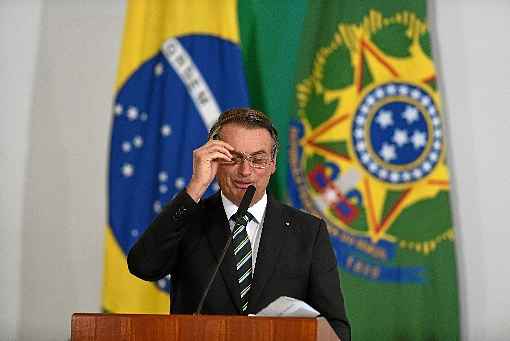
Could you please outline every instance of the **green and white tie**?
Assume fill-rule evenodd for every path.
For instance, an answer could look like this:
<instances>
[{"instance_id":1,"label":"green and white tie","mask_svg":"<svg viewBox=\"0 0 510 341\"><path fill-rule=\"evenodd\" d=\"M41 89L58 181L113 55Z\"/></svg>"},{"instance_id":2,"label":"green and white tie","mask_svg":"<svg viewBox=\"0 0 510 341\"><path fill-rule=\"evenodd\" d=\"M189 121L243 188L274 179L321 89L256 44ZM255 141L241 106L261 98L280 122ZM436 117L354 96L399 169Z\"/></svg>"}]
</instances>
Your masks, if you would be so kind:
<instances>
[{"instance_id":1,"label":"green and white tie","mask_svg":"<svg viewBox=\"0 0 510 341\"><path fill-rule=\"evenodd\" d=\"M233 237L233 246L239 285L240 289L241 305L243 313L247 310L249 293L252 279L252 250L246 229L247 224L253 217L248 211L245 216L239 219L234 225L232 239Z\"/></svg>"}]
</instances>

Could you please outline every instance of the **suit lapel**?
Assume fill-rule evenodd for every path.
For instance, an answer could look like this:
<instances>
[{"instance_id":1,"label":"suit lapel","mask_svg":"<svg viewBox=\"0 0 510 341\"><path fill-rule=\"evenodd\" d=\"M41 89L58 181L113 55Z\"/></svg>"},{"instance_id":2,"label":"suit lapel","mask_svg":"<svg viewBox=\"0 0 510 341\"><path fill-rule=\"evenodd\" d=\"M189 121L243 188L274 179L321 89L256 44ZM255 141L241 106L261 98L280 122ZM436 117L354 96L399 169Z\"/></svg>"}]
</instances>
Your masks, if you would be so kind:
<instances>
[{"instance_id":1,"label":"suit lapel","mask_svg":"<svg viewBox=\"0 0 510 341\"><path fill-rule=\"evenodd\" d=\"M257 255L255 270L250 292L248 311L256 313L253 309L266 284L273 274L284 242L283 217L283 212L281 204L269 196L263 226L261 238Z\"/></svg>"},{"instance_id":2,"label":"suit lapel","mask_svg":"<svg viewBox=\"0 0 510 341\"><path fill-rule=\"evenodd\" d=\"M218 193L210 199L210 204L206 211L209 213L210 225L206 226L208 239L217 262L219 261L227 240L231 237L231 233L229 229L229 224L221 201L221 197ZM234 259L232 246L231 244L226 254L220 269L221 275L226 285L234 303L239 312L241 311L240 291L235 270Z\"/></svg>"}]
</instances>

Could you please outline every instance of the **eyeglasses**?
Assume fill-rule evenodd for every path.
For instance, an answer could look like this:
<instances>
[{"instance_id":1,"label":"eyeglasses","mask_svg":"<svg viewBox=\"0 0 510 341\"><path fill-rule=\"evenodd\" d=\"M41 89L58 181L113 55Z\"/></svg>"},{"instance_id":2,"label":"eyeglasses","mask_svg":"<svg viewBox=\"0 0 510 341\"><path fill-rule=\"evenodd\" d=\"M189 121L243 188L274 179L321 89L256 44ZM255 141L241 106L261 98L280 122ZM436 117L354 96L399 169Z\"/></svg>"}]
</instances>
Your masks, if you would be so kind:
<instances>
[{"instance_id":1,"label":"eyeglasses","mask_svg":"<svg viewBox=\"0 0 510 341\"><path fill-rule=\"evenodd\" d=\"M268 165L270 163L271 159L266 156L257 154L255 155L248 155L242 152L233 152L232 155L231 161L225 161L221 163L231 165L237 164L235 165L241 164L244 160L248 161L250 166L257 169L265 169Z\"/></svg>"}]
</instances>

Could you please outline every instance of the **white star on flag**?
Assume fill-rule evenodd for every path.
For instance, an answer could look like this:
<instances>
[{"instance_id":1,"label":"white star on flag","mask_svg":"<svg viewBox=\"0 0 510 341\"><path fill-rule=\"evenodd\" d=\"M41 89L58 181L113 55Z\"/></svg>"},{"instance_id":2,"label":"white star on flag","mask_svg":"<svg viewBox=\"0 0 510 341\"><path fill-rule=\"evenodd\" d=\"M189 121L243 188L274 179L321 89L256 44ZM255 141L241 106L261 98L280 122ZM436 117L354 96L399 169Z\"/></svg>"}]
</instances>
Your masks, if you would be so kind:
<instances>
[{"instance_id":1,"label":"white star on flag","mask_svg":"<svg viewBox=\"0 0 510 341\"><path fill-rule=\"evenodd\" d=\"M122 148L123 152L127 153L128 152L131 150L131 145L128 141L122 143Z\"/></svg>"},{"instance_id":2,"label":"white star on flag","mask_svg":"<svg viewBox=\"0 0 510 341\"><path fill-rule=\"evenodd\" d=\"M395 94L397 90L395 85L391 84L386 87L386 90L389 95L393 95Z\"/></svg>"},{"instance_id":3,"label":"white star on flag","mask_svg":"<svg viewBox=\"0 0 510 341\"><path fill-rule=\"evenodd\" d=\"M384 169L380 169L382 170L379 170L378 174L380 178L385 179L386 179L388 175L388 171Z\"/></svg>"},{"instance_id":4,"label":"white star on flag","mask_svg":"<svg viewBox=\"0 0 510 341\"><path fill-rule=\"evenodd\" d=\"M161 63L157 63L155 67L154 68L154 73L156 76L160 76L163 73L164 69L163 64Z\"/></svg>"},{"instance_id":5,"label":"white star on flag","mask_svg":"<svg viewBox=\"0 0 510 341\"><path fill-rule=\"evenodd\" d=\"M359 125L363 125L366 119L366 117L365 116L361 116L361 115L356 118L356 123Z\"/></svg>"},{"instance_id":6,"label":"white star on flag","mask_svg":"<svg viewBox=\"0 0 510 341\"><path fill-rule=\"evenodd\" d=\"M370 161L370 157L368 153L364 152L363 154L362 152L361 159L364 163L365 163L369 161Z\"/></svg>"},{"instance_id":7,"label":"white star on flag","mask_svg":"<svg viewBox=\"0 0 510 341\"><path fill-rule=\"evenodd\" d=\"M133 141L133 145L138 148L140 148L143 144L143 140L141 136L138 135L134 137Z\"/></svg>"},{"instance_id":8,"label":"white star on flag","mask_svg":"<svg viewBox=\"0 0 510 341\"><path fill-rule=\"evenodd\" d=\"M160 213L162 208L161 205L160 201L156 200L153 205L153 209L155 213Z\"/></svg>"},{"instance_id":9,"label":"white star on flag","mask_svg":"<svg viewBox=\"0 0 510 341\"><path fill-rule=\"evenodd\" d=\"M418 131L414 131L413 136L412 134L411 140L415 149L418 149L425 146L426 144L426 135L424 132Z\"/></svg>"},{"instance_id":10,"label":"white star on flag","mask_svg":"<svg viewBox=\"0 0 510 341\"><path fill-rule=\"evenodd\" d=\"M414 171L413 169L413 176L416 178L421 178L423 174L419 169L415 169Z\"/></svg>"},{"instance_id":11,"label":"white star on flag","mask_svg":"<svg viewBox=\"0 0 510 341\"><path fill-rule=\"evenodd\" d=\"M129 108L127 112L127 116L130 121L136 120L138 117L138 109L135 107L129 107Z\"/></svg>"},{"instance_id":12,"label":"white star on flag","mask_svg":"<svg viewBox=\"0 0 510 341\"><path fill-rule=\"evenodd\" d=\"M403 95L407 95L409 92L409 88L405 85L401 85L398 90L399 94Z\"/></svg>"},{"instance_id":13,"label":"white star on flag","mask_svg":"<svg viewBox=\"0 0 510 341\"><path fill-rule=\"evenodd\" d=\"M407 131L405 130L397 129L394 131L393 140L399 147L401 147L408 142L408 138Z\"/></svg>"},{"instance_id":14,"label":"white star on flag","mask_svg":"<svg viewBox=\"0 0 510 341\"><path fill-rule=\"evenodd\" d=\"M416 89L414 89L411 93L411 97L415 99L419 99L420 96L420 92Z\"/></svg>"},{"instance_id":15,"label":"white star on flag","mask_svg":"<svg viewBox=\"0 0 510 341\"><path fill-rule=\"evenodd\" d=\"M134 173L134 168L131 164L127 163L122 166L122 174L126 177L131 177Z\"/></svg>"},{"instance_id":16,"label":"white star on flag","mask_svg":"<svg viewBox=\"0 0 510 341\"><path fill-rule=\"evenodd\" d=\"M387 162L392 160L396 158L396 155L395 146L394 146L390 144L384 143L380 152L381 157Z\"/></svg>"},{"instance_id":17,"label":"white star on flag","mask_svg":"<svg viewBox=\"0 0 510 341\"><path fill-rule=\"evenodd\" d=\"M393 120L392 115L393 115L392 111L383 110L377 115L376 122L380 125L382 129L384 129L389 126L393 125Z\"/></svg>"},{"instance_id":18,"label":"white star on flag","mask_svg":"<svg viewBox=\"0 0 510 341\"><path fill-rule=\"evenodd\" d=\"M409 181L411 178L411 174L408 172L404 172L402 175L403 180L405 181Z\"/></svg>"},{"instance_id":19,"label":"white star on flag","mask_svg":"<svg viewBox=\"0 0 510 341\"><path fill-rule=\"evenodd\" d=\"M399 173L395 172L392 172L390 175L390 181L394 182L398 182L400 178L400 177Z\"/></svg>"},{"instance_id":20,"label":"white star on flag","mask_svg":"<svg viewBox=\"0 0 510 341\"><path fill-rule=\"evenodd\" d=\"M369 170L372 172L376 172L378 170L378 166L373 162L372 161L369 165Z\"/></svg>"},{"instance_id":21,"label":"white star on flag","mask_svg":"<svg viewBox=\"0 0 510 341\"><path fill-rule=\"evenodd\" d=\"M417 109L415 107L411 106L407 106L403 114L402 113L403 118L407 121L408 124L412 124L414 121L418 120L419 113Z\"/></svg>"},{"instance_id":22,"label":"white star on flag","mask_svg":"<svg viewBox=\"0 0 510 341\"><path fill-rule=\"evenodd\" d=\"M158 175L159 181L162 182L166 182L168 178L168 174L164 171L161 171Z\"/></svg>"},{"instance_id":23,"label":"white star on flag","mask_svg":"<svg viewBox=\"0 0 510 341\"><path fill-rule=\"evenodd\" d=\"M180 190L181 189L183 189L185 185L185 181L183 177L180 177L175 180L175 187Z\"/></svg>"},{"instance_id":24,"label":"white star on flag","mask_svg":"<svg viewBox=\"0 0 510 341\"><path fill-rule=\"evenodd\" d=\"M171 133L171 129L170 125L166 125L168 124L161 126L161 132L163 136L169 136Z\"/></svg>"},{"instance_id":25,"label":"white star on flag","mask_svg":"<svg viewBox=\"0 0 510 341\"><path fill-rule=\"evenodd\" d=\"M116 104L114 108L114 111L117 116L122 114L122 112L123 108L121 104Z\"/></svg>"}]
</instances>

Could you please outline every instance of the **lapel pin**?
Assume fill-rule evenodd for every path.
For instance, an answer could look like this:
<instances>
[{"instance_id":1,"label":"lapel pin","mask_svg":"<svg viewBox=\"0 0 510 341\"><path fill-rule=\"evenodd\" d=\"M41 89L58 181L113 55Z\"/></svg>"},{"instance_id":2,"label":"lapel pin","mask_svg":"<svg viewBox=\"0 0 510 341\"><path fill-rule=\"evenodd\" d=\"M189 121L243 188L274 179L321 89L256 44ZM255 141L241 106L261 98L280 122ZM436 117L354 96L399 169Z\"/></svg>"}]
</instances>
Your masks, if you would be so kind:
<instances>
[{"instance_id":1,"label":"lapel pin","mask_svg":"<svg viewBox=\"0 0 510 341\"><path fill-rule=\"evenodd\" d=\"M285 221L284 224L287 228L290 227L290 222L289 221Z\"/></svg>"}]
</instances>

